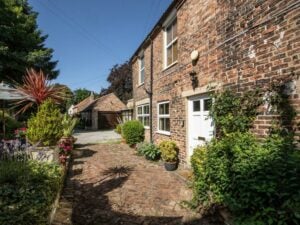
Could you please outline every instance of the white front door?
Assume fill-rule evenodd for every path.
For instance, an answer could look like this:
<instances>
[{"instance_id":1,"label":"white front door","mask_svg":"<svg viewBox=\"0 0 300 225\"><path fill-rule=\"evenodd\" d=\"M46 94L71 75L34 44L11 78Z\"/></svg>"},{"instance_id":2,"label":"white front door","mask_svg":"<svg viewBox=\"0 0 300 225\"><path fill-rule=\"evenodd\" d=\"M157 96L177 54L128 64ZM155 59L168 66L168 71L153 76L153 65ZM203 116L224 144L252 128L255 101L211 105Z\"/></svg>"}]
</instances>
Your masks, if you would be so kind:
<instances>
[{"instance_id":1,"label":"white front door","mask_svg":"<svg viewBox=\"0 0 300 225\"><path fill-rule=\"evenodd\" d=\"M189 158L193 153L193 151L197 146L202 145L206 142L211 140L211 139L214 135L214 127L212 119L209 116L209 112L210 106L212 102L212 99L206 96L202 96L198 97L189 98L188 103L188 148Z\"/></svg>"}]
</instances>

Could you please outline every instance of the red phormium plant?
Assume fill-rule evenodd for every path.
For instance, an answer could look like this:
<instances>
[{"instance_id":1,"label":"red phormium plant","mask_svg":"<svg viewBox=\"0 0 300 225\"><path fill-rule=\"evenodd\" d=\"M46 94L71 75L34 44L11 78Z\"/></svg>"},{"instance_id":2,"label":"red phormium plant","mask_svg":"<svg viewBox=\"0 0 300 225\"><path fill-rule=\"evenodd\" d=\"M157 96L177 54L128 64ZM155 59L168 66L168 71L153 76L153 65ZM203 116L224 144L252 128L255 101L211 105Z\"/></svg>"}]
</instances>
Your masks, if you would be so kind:
<instances>
[{"instance_id":1,"label":"red phormium plant","mask_svg":"<svg viewBox=\"0 0 300 225\"><path fill-rule=\"evenodd\" d=\"M31 70L27 70L27 74L23 77L23 84L16 85L16 89L27 97L17 102L17 106L21 106L21 109L17 113L24 112L28 109L34 105L40 105L44 101L49 98L53 100L54 102L59 103L64 100L65 96L64 88L60 86L51 85L50 81L48 79L41 70L38 72L33 69L29 69Z\"/></svg>"}]
</instances>

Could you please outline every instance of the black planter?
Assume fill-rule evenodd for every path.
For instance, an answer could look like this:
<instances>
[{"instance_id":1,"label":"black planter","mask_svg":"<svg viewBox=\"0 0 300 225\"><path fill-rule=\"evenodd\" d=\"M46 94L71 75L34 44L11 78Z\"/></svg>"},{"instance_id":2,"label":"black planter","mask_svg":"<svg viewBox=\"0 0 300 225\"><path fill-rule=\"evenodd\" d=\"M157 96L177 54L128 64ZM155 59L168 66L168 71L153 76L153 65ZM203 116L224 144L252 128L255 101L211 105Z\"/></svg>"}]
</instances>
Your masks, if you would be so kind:
<instances>
[{"instance_id":1,"label":"black planter","mask_svg":"<svg viewBox=\"0 0 300 225\"><path fill-rule=\"evenodd\" d=\"M164 162L164 166L167 171L173 171L177 169L178 163L176 162Z\"/></svg>"}]
</instances>

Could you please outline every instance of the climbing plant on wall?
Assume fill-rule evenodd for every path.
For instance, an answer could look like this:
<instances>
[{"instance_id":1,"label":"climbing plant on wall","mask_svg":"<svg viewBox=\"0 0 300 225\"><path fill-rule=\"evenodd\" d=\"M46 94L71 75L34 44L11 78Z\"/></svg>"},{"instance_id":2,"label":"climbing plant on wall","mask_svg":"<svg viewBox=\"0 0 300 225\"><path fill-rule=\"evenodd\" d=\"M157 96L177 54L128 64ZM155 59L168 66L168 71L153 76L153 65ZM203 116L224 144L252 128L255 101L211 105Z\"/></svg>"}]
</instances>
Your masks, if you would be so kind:
<instances>
[{"instance_id":1,"label":"climbing plant on wall","mask_svg":"<svg viewBox=\"0 0 300 225\"><path fill-rule=\"evenodd\" d=\"M210 114L214 121L217 128L217 136L210 143L195 150L191 160L194 173L194 199L191 205L200 207L205 210L226 208L232 217L230 223L241 225L267 224L271 225L284 224L299 224L300 218L300 153L294 144L294 137L293 122L296 114L289 100L289 94L286 87L291 80L287 79L273 82L267 87L257 90L238 93L231 90L220 91L214 94L214 102L211 108ZM251 133L252 124L256 117L262 104L267 104L271 110L267 112L275 115L269 134L264 140L258 139Z\"/></svg>"}]
</instances>

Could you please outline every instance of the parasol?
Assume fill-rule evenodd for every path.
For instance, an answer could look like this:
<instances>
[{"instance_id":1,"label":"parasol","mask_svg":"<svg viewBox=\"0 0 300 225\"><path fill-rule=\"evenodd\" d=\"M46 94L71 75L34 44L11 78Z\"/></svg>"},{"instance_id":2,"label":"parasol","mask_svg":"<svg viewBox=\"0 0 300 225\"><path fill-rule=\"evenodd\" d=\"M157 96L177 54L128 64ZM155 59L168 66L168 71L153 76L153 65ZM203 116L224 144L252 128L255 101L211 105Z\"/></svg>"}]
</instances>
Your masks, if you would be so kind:
<instances>
[{"instance_id":1,"label":"parasol","mask_svg":"<svg viewBox=\"0 0 300 225\"><path fill-rule=\"evenodd\" d=\"M26 96L21 93L16 89L3 82L1 82L0 85L0 100L2 103L2 110L3 128L3 133L5 137L5 116L4 111L5 105L4 105L6 101L11 101L18 100L26 98Z\"/></svg>"}]
</instances>

